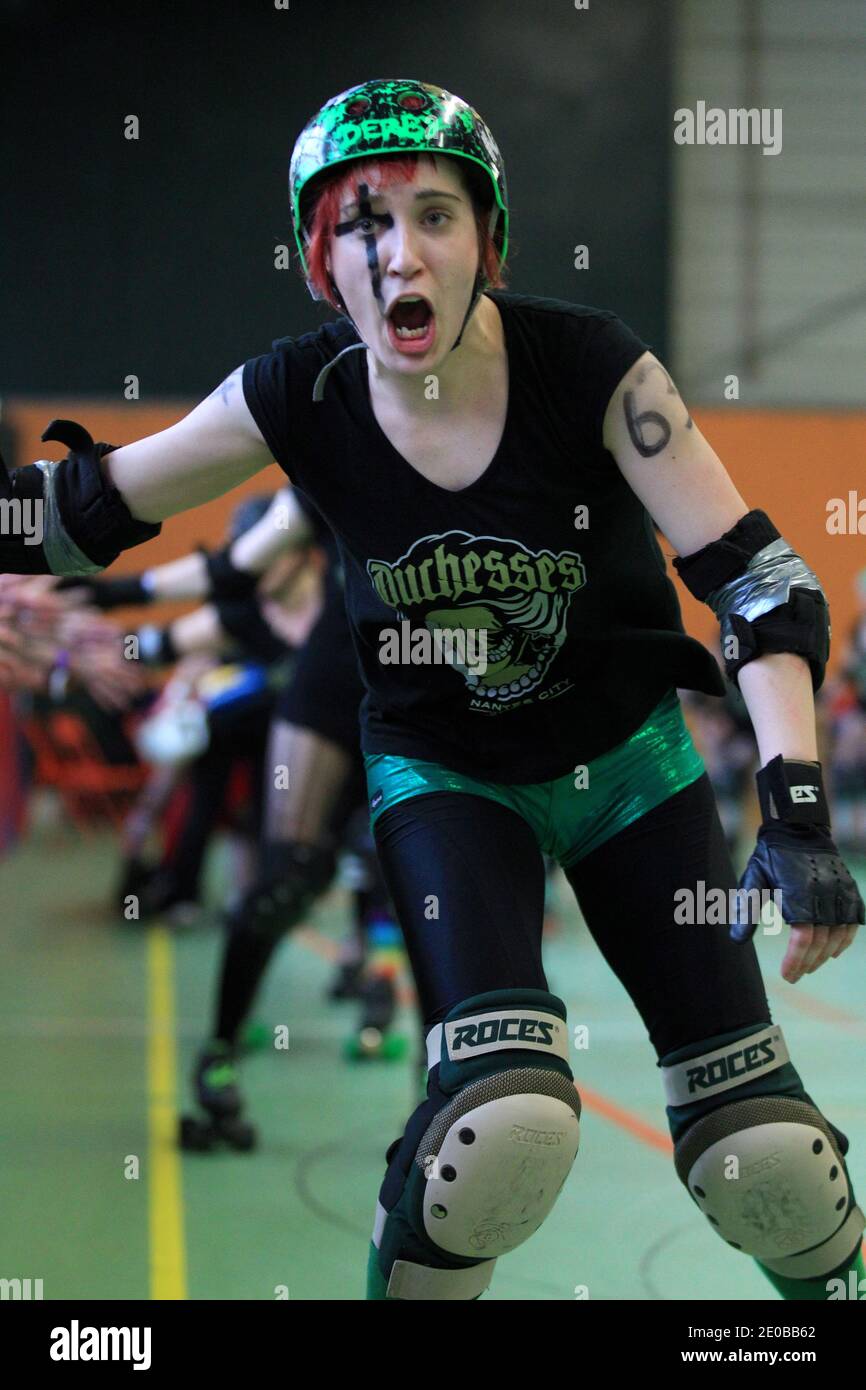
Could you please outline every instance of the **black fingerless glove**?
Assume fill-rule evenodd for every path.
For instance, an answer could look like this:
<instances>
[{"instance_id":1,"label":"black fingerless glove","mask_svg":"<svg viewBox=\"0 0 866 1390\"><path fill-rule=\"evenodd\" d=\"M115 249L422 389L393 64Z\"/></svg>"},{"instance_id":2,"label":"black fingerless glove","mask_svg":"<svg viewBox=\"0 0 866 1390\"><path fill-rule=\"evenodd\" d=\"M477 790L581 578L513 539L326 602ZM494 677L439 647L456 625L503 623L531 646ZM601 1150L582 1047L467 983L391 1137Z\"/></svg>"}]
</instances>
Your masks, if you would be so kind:
<instances>
[{"instance_id":1,"label":"black fingerless glove","mask_svg":"<svg viewBox=\"0 0 866 1390\"><path fill-rule=\"evenodd\" d=\"M757 772L757 783L762 815L757 844L740 882L741 894L754 889L780 893L779 909L786 923L832 926L865 922L866 914L862 897L834 842L830 830L830 817L819 763L788 760L779 755ZM731 938L739 942L752 938L760 918L741 901L739 920L730 927Z\"/></svg>"}]
</instances>

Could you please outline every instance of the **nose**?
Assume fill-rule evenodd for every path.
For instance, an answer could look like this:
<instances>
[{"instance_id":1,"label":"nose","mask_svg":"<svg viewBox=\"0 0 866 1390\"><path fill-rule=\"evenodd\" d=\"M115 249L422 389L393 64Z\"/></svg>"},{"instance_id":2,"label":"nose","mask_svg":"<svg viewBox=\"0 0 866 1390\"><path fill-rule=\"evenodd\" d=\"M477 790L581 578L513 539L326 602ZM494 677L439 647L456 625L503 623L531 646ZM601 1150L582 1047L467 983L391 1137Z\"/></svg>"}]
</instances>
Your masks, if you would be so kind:
<instances>
[{"instance_id":1,"label":"nose","mask_svg":"<svg viewBox=\"0 0 866 1390\"><path fill-rule=\"evenodd\" d=\"M381 253L384 271L390 275L406 279L411 278L424 267L419 252L416 230L409 219L395 215L393 227L387 229L381 243Z\"/></svg>"}]
</instances>

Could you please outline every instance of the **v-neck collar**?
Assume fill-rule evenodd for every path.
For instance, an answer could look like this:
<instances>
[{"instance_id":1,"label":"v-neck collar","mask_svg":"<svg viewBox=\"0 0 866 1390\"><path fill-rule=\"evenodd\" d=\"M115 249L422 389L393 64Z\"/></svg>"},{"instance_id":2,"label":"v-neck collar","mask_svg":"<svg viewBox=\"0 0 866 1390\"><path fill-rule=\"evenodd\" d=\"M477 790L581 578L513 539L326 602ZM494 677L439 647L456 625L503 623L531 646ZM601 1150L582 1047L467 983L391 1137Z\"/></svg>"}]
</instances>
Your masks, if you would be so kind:
<instances>
[{"instance_id":1,"label":"v-neck collar","mask_svg":"<svg viewBox=\"0 0 866 1390\"><path fill-rule=\"evenodd\" d=\"M512 369L512 329L508 308L496 299L489 295L500 315L503 327L508 377L506 411L502 433L495 451L487 465L479 476L465 487L455 489L443 487L429 478L411 463L398 451L380 425L372 405L369 381L369 373L366 353L357 355L361 359L358 366L365 408L368 413L371 427L377 436L381 446L398 465L402 471L409 470L421 486L426 485L439 494L458 497L465 496L487 483L499 464L512 428L516 389L515 375Z\"/></svg>"}]
</instances>

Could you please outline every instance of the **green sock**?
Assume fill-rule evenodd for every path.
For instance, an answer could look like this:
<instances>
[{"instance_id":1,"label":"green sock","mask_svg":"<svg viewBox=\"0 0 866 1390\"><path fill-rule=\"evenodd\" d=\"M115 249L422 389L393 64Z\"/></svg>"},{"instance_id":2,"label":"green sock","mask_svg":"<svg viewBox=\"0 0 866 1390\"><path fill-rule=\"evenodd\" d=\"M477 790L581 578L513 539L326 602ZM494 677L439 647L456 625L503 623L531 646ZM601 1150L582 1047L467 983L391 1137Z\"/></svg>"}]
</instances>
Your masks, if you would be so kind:
<instances>
[{"instance_id":1,"label":"green sock","mask_svg":"<svg viewBox=\"0 0 866 1390\"><path fill-rule=\"evenodd\" d=\"M369 1251L367 1273L367 1284L366 1301L383 1301L387 1299L387 1285L380 1268L377 1249L371 1241Z\"/></svg>"},{"instance_id":2,"label":"green sock","mask_svg":"<svg viewBox=\"0 0 866 1390\"><path fill-rule=\"evenodd\" d=\"M776 1273L757 1261L758 1266L779 1292L783 1299L798 1300L827 1301L834 1297L834 1290L826 1288L830 1280L837 1279L842 1281L844 1298L866 1298L866 1291L860 1293L859 1280L866 1277L862 1247L858 1247L856 1253L846 1264L816 1279L795 1279ZM852 1270L856 1273L856 1286L852 1294L850 1290L848 1275ZM839 1293L835 1292L835 1297L839 1298Z\"/></svg>"}]
</instances>

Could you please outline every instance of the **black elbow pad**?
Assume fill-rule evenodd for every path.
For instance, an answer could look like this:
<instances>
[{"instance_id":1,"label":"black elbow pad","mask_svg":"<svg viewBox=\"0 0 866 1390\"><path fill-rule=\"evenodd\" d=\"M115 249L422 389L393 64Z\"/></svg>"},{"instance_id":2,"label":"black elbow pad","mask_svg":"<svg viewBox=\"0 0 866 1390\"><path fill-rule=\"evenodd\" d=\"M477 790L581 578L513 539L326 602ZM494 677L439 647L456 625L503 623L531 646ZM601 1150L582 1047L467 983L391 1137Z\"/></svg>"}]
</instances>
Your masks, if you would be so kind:
<instances>
[{"instance_id":1,"label":"black elbow pad","mask_svg":"<svg viewBox=\"0 0 866 1390\"><path fill-rule=\"evenodd\" d=\"M72 575L93 573L113 562L123 550L158 536L162 526L134 519L117 489L108 482L99 466L101 458L118 446L95 442L84 428L73 421L53 420L42 435L43 441L56 440L68 446L69 455L59 462L43 461L15 470L10 477L3 466L0 478L0 498L5 514L0 532L0 570L13 573ZM28 532L22 524L28 516L34 524Z\"/></svg>"},{"instance_id":2,"label":"black elbow pad","mask_svg":"<svg viewBox=\"0 0 866 1390\"><path fill-rule=\"evenodd\" d=\"M235 566L231 558L231 547L227 546L215 551L210 551L204 547L200 547L200 552L204 558L210 583L210 595L216 599L241 599L253 594L261 576L241 570Z\"/></svg>"},{"instance_id":3,"label":"black elbow pad","mask_svg":"<svg viewBox=\"0 0 866 1390\"><path fill-rule=\"evenodd\" d=\"M753 659L771 653L790 653L802 656L809 664L812 677L813 690L817 692L823 683L830 650L830 632L829 611L825 595L819 590L796 588L791 590L789 600L751 621L734 612L730 618L731 631L736 638L736 657L725 657L726 675L738 686L739 670Z\"/></svg>"},{"instance_id":4,"label":"black elbow pad","mask_svg":"<svg viewBox=\"0 0 866 1390\"><path fill-rule=\"evenodd\" d=\"M87 430L73 421L53 420L41 437L43 441L55 440L67 445L70 451L57 470L55 485L60 518L68 535L93 563L103 568L111 564L121 552L152 539L160 533L161 524L139 521L132 516L119 491L110 484L99 465L99 460L119 446L94 442Z\"/></svg>"},{"instance_id":5,"label":"black elbow pad","mask_svg":"<svg viewBox=\"0 0 866 1390\"><path fill-rule=\"evenodd\" d=\"M693 596L705 603L709 594L743 573L751 559L767 545L780 538L780 534L765 512L755 509L746 514L728 531L696 552L686 557L678 556L673 559L673 566Z\"/></svg>"}]
</instances>

